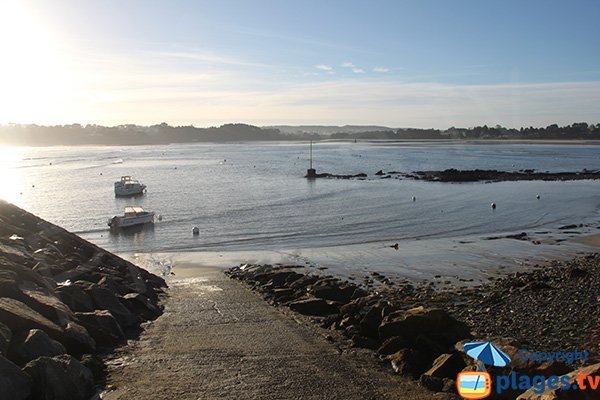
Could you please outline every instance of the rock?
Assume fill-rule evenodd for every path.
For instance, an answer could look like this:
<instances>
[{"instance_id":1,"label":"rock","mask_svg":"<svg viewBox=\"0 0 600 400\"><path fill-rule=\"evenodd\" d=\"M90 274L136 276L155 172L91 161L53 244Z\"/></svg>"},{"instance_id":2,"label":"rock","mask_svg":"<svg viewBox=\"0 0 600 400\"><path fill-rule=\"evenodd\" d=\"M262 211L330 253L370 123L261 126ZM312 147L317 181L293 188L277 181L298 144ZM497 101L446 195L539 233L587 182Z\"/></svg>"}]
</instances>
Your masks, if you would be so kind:
<instances>
[{"instance_id":1,"label":"rock","mask_svg":"<svg viewBox=\"0 0 600 400\"><path fill-rule=\"evenodd\" d=\"M429 390L436 392L441 392L444 386L444 382L443 382L442 378L437 377L424 374L422 376L421 374L419 381L421 385Z\"/></svg>"},{"instance_id":2,"label":"rock","mask_svg":"<svg viewBox=\"0 0 600 400\"><path fill-rule=\"evenodd\" d=\"M13 332L32 329L43 329L50 337L57 338L62 334L62 329L57 325L29 307L20 301L9 298L0 298L0 321L10 328Z\"/></svg>"},{"instance_id":3,"label":"rock","mask_svg":"<svg viewBox=\"0 0 600 400\"><path fill-rule=\"evenodd\" d=\"M96 351L96 343L95 341L84 327L72 321L68 323L64 330L64 331L59 340L66 348L70 354L77 356L87 353L92 353Z\"/></svg>"},{"instance_id":4,"label":"rock","mask_svg":"<svg viewBox=\"0 0 600 400\"><path fill-rule=\"evenodd\" d=\"M589 275L589 272L581 268L575 267L574 267L569 270L569 278L573 279L582 278L583 278Z\"/></svg>"},{"instance_id":5,"label":"rock","mask_svg":"<svg viewBox=\"0 0 600 400\"><path fill-rule=\"evenodd\" d=\"M383 171L381 170L380 170L376 172L375 175L380 176L381 176L385 175Z\"/></svg>"},{"instance_id":6,"label":"rock","mask_svg":"<svg viewBox=\"0 0 600 400\"><path fill-rule=\"evenodd\" d=\"M376 349L380 346L380 342L372 338L366 337L359 335L353 335L351 338L353 346L363 348L375 350Z\"/></svg>"},{"instance_id":7,"label":"rock","mask_svg":"<svg viewBox=\"0 0 600 400\"><path fill-rule=\"evenodd\" d=\"M37 399L50 400L58 399L65 400L85 400L89 398L92 393L93 387L93 376L92 372L73 357L69 355L63 355L51 358L49 357L42 357L28 363L23 369L32 378L32 397Z\"/></svg>"},{"instance_id":8,"label":"rock","mask_svg":"<svg viewBox=\"0 0 600 400\"><path fill-rule=\"evenodd\" d=\"M47 287L47 283L43 277L26 266L26 261L22 260L21 259L21 263L3 263L2 267L4 271L10 271L14 272L17 276L17 284L27 281L32 282L40 287ZM2 254L1 250L0 254Z\"/></svg>"},{"instance_id":9,"label":"rock","mask_svg":"<svg viewBox=\"0 0 600 400\"><path fill-rule=\"evenodd\" d=\"M296 291L292 289L288 288L279 288L272 290L271 295L274 300L279 303L282 303L294 300L302 296L304 294L300 291Z\"/></svg>"},{"instance_id":10,"label":"rock","mask_svg":"<svg viewBox=\"0 0 600 400\"><path fill-rule=\"evenodd\" d=\"M323 299L310 298L308 299L300 300L289 304L290 309L301 314L308 315L319 316L323 316L337 313L339 309L329 304Z\"/></svg>"},{"instance_id":11,"label":"rock","mask_svg":"<svg viewBox=\"0 0 600 400\"><path fill-rule=\"evenodd\" d=\"M25 282L18 287L24 295L23 302L42 315L60 326L65 326L73 317L72 311L53 294L52 291L46 288L38 288L30 282Z\"/></svg>"},{"instance_id":12,"label":"rock","mask_svg":"<svg viewBox=\"0 0 600 400\"><path fill-rule=\"evenodd\" d=\"M466 366L461 354L454 352L456 353L444 354L440 355L433 363L432 367L428 371L424 373L424 375L441 379L446 378L450 378L454 379L460 371L462 371Z\"/></svg>"},{"instance_id":13,"label":"rock","mask_svg":"<svg viewBox=\"0 0 600 400\"><path fill-rule=\"evenodd\" d=\"M16 365L1 355L0 356L0 399L23 400L28 398L31 392L31 378Z\"/></svg>"},{"instance_id":14,"label":"rock","mask_svg":"<svg viewBox=\"0 0 600 400\"><path fill-rule=\"evenodd\" d=\"M5 356L10 342L12 337L12 331L5 324L1 323L0 324L0 356Z\"/></svg>"},{"instance_id":15,"label":"rock","mask_svg":"<svg viewBox=\"0 0 600 400\"><path fill-rule=\"evenodd\" d=\"M9 297L15 299L19 299L22 295L18 289L18 284L22 281L19 277L16 272L8 270L0 270L0 297Z\"/></svg>"},{"instance_id":16,"label":"rock","mask_svg":"<svg viewBox=\"0 0 600 400\"><path fill-rule=\"evenodd\" d=\"M309 291L315 297L327 300L330 300L346 304L350 301L354 293L355 287L350 285L341 286L339 282L321 280L313 284Z\"/></svg>"},{"instance_id":17,"label":"rock","mask_svg":"<svg viewBox=\"0 0 600 400\"><path fill-rule=\"evenodd\" d=\"M74 312L88 312L94 310L94 306L92 300L88 294L78 285L71 284L67 286L61 286L56 289L55 292L66 305Z\"/></svg>"},{"instance_id":18,"label":"rock","mask_svg":"<svg viewBox=\"0 0 600 400\"><path fill-rule=\"evenodd\" d=\"M558 389L552 390L546 386L546 390L542 393L535 393L533 389L530 389L518 396L518 400L550 400L555 399L560 400L564 399L575 400L597 400L599 396L598 393L600 386L597 386L595 390L590 389L590 383L586 378L583 382L587 388L583 391L581 387L577 390ZM574 371L566 375L568 378L568 383L571 387L574 384L581 386L578 377L580 376L586 376L595 381L594 383L600 382L600 363L598 364L594 364ZM585 378L579 378L582 380Z\"/></svg>"},{"instance_id":19,"label":"rock","mask_svg":"<svg viewBox=\"0 0 600 400\"><path fill-rule=\"evenodd\" d=\"M403 349L387 357L391 362L392 367L395 372L402 375L411 375L415 378L421 375L427 368L427 360L418 350L410 349Z\"/></svg>"},{"instance_id":20,"label":"rock","mask_svg":"<svg viewBox=\"0 0 600 400\"><path fill-rule=\"evenodd\" d=\"M418 335L429 334L435 335L437 339L445 345L452 345L458 341L469 336L469 329L467 325L451 317L447 312L437 309L429 309L422 307L418 307L405 311L399 311L386 316L379 327L379 333L380 339L384 341L390 337L401 336L410 341L414 341Z\"/></svg>"},{"instance_id":21,"label":"rock","mask_svg":"<svg viewBox=\"0 0 600 400\"><path fill-rule=\"evenodd\" d=\"M127 328L137 324L140 322L139 318L130 311L120 302L118 297L112 292L107 289L101 288L97 286L94 286L87 290L86 289L87 294L91 297L95 307L100 310L108 310L114 317L122 328Z\"/></svg>"},{"instance_id":22,"label":"rock","mask_svg":"<svg viewBox=\"0 0 600 400\"><path fill-rule=\"evenodd\" d=\"M95 381L101 381L105 377L106 373L106 367L101 357L91 354L86 354L82 356L80 361L82 365L89 369L92 373Z\"/></svg>"},{"instance_id":23,"label":"rock","mask_svg":"<svg viewBox=\"0 0 600 400\"><path fill-rule=\"evenodd\" d=\"M51 357L61 355L66 353L65 347L57 341L50 338L44 331L37 329L33 329L17 335L16 334L11 343L11 347L9 353L9 358L18 365L24 365L30 361L42 356Z\"/></svg>"},{"instance_id":24,"label":"rock","mask_svg":"<svg viewBox=\"0 0 600 400\"><path fill-rule=\"evenodd\" d=\"M79 265L72 269L67 270L53 277L58 282L64 282L69 281L73 282L79 280L94 282L98 282L103 276L98 272L98 266L91 264L87 264L83 265Z\"/></svg>"},{"instance_id":25,"label":"rock","mask_svg":"<svg viewBox=\"0 0 600 400\"><path fill-rule=\"evenodd\" d=\"M130 311L136 315L138 315L147 320L153 320L157 318L162 313L161 309L154 304L152 302L149 298L142 294L138 293L128 293L120 300Z\"/></svg>"},{"instance_id":26,"label":"rock","mask_svg":"<svg viewBox=\"0 0 600 400\"><path fill-rule=\"evenodd\" d=\"M408 341L403 337L391 337L384 341L377 351L381 354L386 355L390 355L395 353L405 348L409 347Z\"/></svg>"},{"instance_id":27,"label":"rock","mask_svg":"<svg viewBox=\"0 0 600 400\"><path fill-rule=\"evenodd\" d=\"M108 310L96 310L92 312L75 313L75 316L81 325L86 328L89 334L94 340L98 346L114 346L124 339L124 334L118 322Z\"/></svg>"},{"instance_id":28,"label":"rock","mask_svg":"<svg viewBox=\"0 0 600 400\"><path fill-rule=\"evenodd\" d=\"M383 319L383 306L377 304L370 307L360 322L361 331L367 336L379 339L378 328L381 323Z\"/></svg>"}]
</instances>

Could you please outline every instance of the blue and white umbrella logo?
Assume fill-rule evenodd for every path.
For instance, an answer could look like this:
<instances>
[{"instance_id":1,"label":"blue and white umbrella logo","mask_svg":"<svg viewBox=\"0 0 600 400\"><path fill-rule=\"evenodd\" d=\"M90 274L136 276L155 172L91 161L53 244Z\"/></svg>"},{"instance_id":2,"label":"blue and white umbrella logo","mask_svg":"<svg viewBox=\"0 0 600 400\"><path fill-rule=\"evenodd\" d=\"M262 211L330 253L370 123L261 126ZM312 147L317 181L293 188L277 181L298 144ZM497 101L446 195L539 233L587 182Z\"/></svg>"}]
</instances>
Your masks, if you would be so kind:
<instances>
[{"instance_id":1,"label":"blue and white umbrella logo","mask_svg":"<svg viewBox=\"0 0 600 400\"><path fill-rule=\"evenodd\" d=\"M507 366L511 360L509 356L491 343L492 342L472 342L464 344L463 348L467 355L487 365L501 367Z\"/></svg>"}]
</instances>

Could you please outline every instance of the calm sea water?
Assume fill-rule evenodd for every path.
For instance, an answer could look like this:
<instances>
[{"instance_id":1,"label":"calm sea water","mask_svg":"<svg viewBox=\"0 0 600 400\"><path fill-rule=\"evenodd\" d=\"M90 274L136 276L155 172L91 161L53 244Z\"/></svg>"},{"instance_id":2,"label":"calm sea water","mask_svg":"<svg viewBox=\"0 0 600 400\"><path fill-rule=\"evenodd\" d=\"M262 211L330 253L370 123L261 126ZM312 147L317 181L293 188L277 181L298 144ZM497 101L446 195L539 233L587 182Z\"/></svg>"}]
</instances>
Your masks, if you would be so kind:
<instances>
[{"instance_id":1,"label":"calm sea water","mask_svg":"<svg viewBox=\"0 0 600 400\"><path fill-rule=\"evenodd\" d=\"M438 170L445 168L560 171L600 169L600 147L595 145L447 144L318 143L314 147L314 164L318 171L344 174L367 173L372 180L327 180L307 181L303 176L308 166L308 145L304 143L247 143L243 144L205 144L131 147L63 147L2 149L0 156L0 196L109 250L123 253L179 251L236 252L263 250L303 250L371 244L407 243L422 240L469 236L484 237L498 233L553 229L563 224L597 222L600 202L600 190L597 182L520 182L449 184L390 179L378 180L372 175L380 169L391 171ZM126 205L139 205L163 216L152 229L116 234L109 232L107 219L121 213ZM130 199L114 198L113 183L122 175L131 175L148 185L147 195ZM190 234L193 226L200 227L200 236ZM490 202L498 203L497 210L491 210Z\"/></svg>"}]
</instances>

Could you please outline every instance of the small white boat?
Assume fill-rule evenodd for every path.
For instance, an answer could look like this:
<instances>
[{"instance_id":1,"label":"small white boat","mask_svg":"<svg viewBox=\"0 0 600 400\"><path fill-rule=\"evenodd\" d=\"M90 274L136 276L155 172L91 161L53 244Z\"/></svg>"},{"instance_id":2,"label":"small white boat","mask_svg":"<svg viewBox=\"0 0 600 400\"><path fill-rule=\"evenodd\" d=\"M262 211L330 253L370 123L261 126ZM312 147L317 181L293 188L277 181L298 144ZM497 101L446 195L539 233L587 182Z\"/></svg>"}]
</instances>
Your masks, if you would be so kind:
<instances>
[{"instance_id":1,"label":"small white boat","mask_svg":"<svg viewBox=\"0 0 600 400\"><path fill-rule=\"evenodd\" d=\"M123 228L133 226L146 224L150 223L154 223L154 219L155 213L153 212L144 211L142 207L126 207L125 211L123 216L115 216L108 221L108 225L112 228Z\"/></svg>"},{"instance_id":2,"label":"small white boat","mask_svg":"<svg viewBox=\"0 0 600 400\"><path fill-rule=\"evenodd\" d=\"M145 191L146 185L142 184L137 180L132 179L131 176L122 176L120 180L114 183L114 190L116 196L132 196L136 195L141 194Z\"/></svg>"}]
</instances>

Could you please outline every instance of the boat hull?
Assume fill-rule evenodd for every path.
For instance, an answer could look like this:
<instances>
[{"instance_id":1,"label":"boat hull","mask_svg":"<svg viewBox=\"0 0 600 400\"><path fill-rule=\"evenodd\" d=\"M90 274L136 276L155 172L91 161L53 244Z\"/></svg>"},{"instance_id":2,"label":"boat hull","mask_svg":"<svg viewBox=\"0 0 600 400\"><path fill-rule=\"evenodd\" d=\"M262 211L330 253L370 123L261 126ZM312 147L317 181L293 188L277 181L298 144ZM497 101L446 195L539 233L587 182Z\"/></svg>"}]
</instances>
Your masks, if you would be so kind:
<instances>
[{"instance_id":1,"label":"boat hull","mask_svg":"<svg viewBox=\"0 0 600 400\"><path fill-rule=\"evenodd\" d=\"M154 212L148 212L144 214L129 217L121 216L117 216L112 218L109 222L109 226L112 228L124 228L134 226L154 223Z\"/></svg>"},{"instance_id":2,"label":"boat hull","mask_svg":"<svg viewBox=\"0 0 600 400\"><path fill-rule=\"evenodd\" d=\"M119 197L125 197L139 195L143 194L146 187L145 185L141 184L137 185L115 185L115 195Z\"/></svg>"}]
</instances>

